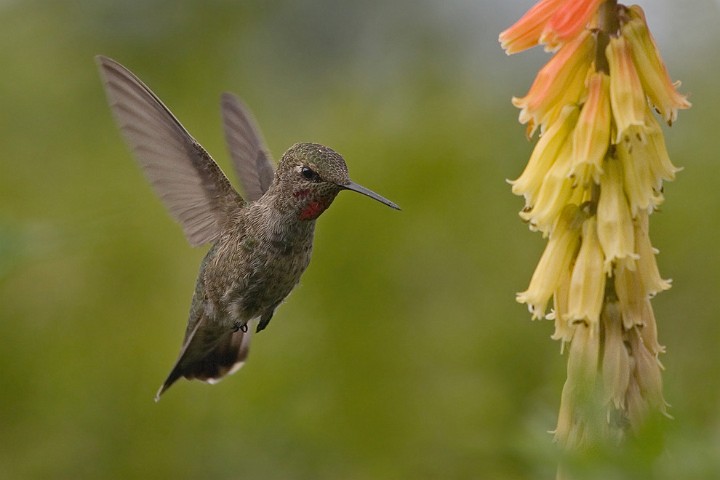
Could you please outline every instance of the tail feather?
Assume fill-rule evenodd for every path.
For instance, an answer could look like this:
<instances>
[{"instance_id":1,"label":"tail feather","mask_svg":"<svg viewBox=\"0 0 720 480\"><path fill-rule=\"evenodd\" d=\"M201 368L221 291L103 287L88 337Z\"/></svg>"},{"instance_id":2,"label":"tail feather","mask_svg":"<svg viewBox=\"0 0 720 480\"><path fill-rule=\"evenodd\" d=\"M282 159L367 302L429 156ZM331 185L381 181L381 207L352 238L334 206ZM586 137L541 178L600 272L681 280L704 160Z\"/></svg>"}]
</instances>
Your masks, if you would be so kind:
<instances>
[{"instance_id":1,"label":"tail feather","mask_svg":"<svg viewBox=\"0 0 720 480\"><path fill-rule=\"evenodd\" d=\"M159 401L161 395L180 378L197 379L213 384L218 382L224 377L237 371L243 364L248 354L251 335L251 330L244 332L242 330L235 332L230 328L223 326L213 326L208 324L207 317L203 316L197 323L192 331L187 337L176 362L167 378L156 394L155 401Z\"/></svg>"}]
</instances>

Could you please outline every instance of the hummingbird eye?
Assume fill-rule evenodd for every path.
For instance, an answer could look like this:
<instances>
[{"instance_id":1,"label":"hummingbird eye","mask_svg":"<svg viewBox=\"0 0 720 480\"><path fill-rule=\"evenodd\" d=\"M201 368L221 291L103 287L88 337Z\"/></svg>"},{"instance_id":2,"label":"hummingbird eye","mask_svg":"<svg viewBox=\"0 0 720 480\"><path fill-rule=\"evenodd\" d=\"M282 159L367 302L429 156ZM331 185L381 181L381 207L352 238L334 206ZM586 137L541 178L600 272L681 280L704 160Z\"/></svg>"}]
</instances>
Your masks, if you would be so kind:
<instances>
[{"instance_id":1,"label":"hummingbird eye","mask_svg":"<svg viewBox=\"0 0 720 480\"><path fill-rule=\"evenodd\" d=\"M319 175L313 170L308 167L304 166L300 168L300 173L306 180L315 181L319 181L320 179Z\"/></svg>"}]
</instances>

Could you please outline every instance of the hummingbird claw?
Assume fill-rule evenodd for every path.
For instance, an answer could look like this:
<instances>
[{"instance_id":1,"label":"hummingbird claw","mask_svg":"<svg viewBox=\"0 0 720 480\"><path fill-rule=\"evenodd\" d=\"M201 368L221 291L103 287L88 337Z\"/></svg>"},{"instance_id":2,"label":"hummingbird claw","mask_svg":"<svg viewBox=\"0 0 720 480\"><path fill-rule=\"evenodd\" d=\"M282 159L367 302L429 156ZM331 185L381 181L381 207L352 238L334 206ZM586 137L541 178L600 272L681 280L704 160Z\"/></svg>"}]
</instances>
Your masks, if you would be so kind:
<instances>
[{"instance_id":1,"label":"hummingbird claw","mask_svg":"<svg viewBox=\"0 0 720 480\"><path fill-rule=\"evenodd\" d=\"M240 324L239 322L235 322L235 323L232 328L232 331L235 332L241 331L245 334L248 330L248 327L246 323L244 324Z\"/></svg>"}]
</instances>

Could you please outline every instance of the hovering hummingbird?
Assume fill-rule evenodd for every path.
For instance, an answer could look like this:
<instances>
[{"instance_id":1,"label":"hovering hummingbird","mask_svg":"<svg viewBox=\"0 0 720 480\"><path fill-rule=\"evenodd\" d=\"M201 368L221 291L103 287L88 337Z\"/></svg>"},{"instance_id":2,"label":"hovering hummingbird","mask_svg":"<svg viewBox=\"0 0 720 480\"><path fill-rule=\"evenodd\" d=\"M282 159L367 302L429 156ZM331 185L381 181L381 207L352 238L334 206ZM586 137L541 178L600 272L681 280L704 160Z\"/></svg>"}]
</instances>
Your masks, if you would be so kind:
<instances>
[{"instance_id":1,"label":"hovering hummingbird","mask_svg":"<svg viewBox=\"0 0 720 480\"><path fill-rule=\"evenodd\" d=\"M275 310L296 285L310 262L315 221L330 205L341 190L351 190L368 196L394 209L400 209L396 204L350 180L344 159L329 147L311 143L296 143L284 153L275 172L259 130L248 110L237 97L225 92L221 101L225 133L234 167L245 192L245 199L233 188L219 166L152 91L135 75L111 58L96 56L111 109L122 133L157 194L182 228L191 246L213 243L200 266L183 343L177 360L155 399L181 377L215 383L238 370L247 358L252 328L259 332L267 327Z\"/></svg>"}]
</instances>

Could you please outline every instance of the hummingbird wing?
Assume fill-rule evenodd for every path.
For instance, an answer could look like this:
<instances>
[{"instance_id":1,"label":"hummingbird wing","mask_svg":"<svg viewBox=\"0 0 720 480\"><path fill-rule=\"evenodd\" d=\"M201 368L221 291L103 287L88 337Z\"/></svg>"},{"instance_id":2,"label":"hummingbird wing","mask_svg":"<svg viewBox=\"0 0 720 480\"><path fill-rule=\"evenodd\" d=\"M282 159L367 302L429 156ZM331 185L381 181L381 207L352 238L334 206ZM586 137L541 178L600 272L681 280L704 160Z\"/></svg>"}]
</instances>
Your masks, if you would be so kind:
<instances>
[{"instance_id":1,"label":"hummingbird wing","mask_svg":"<svg viewBox=\"0 0 720 480\"><path fill-rule=\"evenodd\" d=\"M177 222L181 225L190 244L196 246L213 241L218 237L230 214L243 204L242 198L233 188L219 166L152 91L136 76L114 60L101 56L96 56L111 109L122 133L156 192Z\"/></svg>"},{"instance_id":2,"label":"hummingbird wing","mask_svg":"<svg viewBox=\"0 0 720 480\"><path fill-rule=\"evenodd\" d=\"M250 201L254 201L260 198L269 188L274 176L274 172L271 159L262 137L261 133L250 111L239 98L230 93L223 93L221 100L222 114L226 140L237 175L242 185L246 198Z\"/></svg>"},{"instance_id":3,"label":"hummingbird wing","mask_svg":"<svg viewBox=\"0 0 720 480\"><path fill-rule=\"evenodd\" d=\"M217 383L226 375L234 373L243 365L248 354L251 336L251 329L234 331L226 326L209 322L204 312L187 336L176 362L167 378L154 398L157 402L161 395L182 376L188 379L197 379L210 383Z\"/></svg>"}]
</instances>

